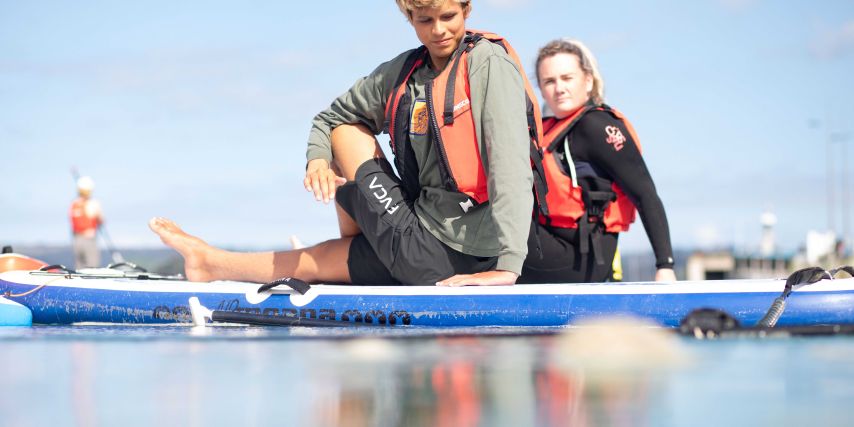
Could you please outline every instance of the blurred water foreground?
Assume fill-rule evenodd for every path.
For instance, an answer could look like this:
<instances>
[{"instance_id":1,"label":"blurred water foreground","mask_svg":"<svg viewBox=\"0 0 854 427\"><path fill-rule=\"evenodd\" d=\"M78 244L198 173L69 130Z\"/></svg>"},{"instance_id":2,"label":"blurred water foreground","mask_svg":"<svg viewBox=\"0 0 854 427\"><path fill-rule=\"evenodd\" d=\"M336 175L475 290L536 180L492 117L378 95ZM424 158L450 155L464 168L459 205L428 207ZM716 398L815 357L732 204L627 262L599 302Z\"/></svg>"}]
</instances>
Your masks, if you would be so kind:
<instances>
[{"instance_id":1,"label":"blurred water foreground","mask_svg":"<svg viewBox=\"0 0 854 427\"><path fill-rule=\"evenodd\" d=\"M854 340L849 338L696 340L683 338L639 320L604 319L573 328L545 329L472 328L414 331L401 329L214 327L199 329L171 326L73 326L0 329L0 410L4 426L74 425L161 425L463 426L736 425L850 425L850 403L854 397Z\"/></svg>"}]
</instances>

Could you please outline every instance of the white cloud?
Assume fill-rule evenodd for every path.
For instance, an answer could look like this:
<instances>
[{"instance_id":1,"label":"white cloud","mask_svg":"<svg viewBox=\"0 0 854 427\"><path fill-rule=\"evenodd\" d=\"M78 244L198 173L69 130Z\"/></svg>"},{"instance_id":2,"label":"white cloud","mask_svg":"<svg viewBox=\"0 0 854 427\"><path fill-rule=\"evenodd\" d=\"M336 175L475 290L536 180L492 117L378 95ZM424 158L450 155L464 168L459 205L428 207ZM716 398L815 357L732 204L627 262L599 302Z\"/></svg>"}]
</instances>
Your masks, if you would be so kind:
<instances>
[{"instance_id":1,"label":"white cloud","mask_svg":"<svg viewBox=\"0 0 854 427\"><path fill-rule=\"evenodd\" d=\"M839 28L826 29L812 42L809 48L811 54L820 59L831 59L850 54L854 51L854 20L845 23Z\"/></svg>"}]
</instances>

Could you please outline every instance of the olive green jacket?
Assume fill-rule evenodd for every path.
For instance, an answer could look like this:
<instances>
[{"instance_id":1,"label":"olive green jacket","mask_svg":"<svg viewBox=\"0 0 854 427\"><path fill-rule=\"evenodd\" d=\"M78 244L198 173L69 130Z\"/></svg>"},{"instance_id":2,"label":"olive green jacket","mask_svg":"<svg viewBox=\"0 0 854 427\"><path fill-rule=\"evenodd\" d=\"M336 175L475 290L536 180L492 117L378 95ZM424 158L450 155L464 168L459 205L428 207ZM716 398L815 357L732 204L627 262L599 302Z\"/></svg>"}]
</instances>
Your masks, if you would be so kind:
<instances>
[{"instance_id":1,"label":"olive green jacket","mask_svg":"<svg viewBox=\"0 0 854 427\"><path fill-rule=\"evenodd\" d=\"M438 159L428 134L410 136L418 165L421 191L414 203L416 214L425 228L446 245L465 254L486 257L498 257L496 269L520 273L527 251L527 242L533 206L532 177L529 156L529 138L526 114L525 90L521 72L504 48L482 39L468 55L470 93L473 119L488 182L489 201L462 213L459 204L467 199L464 194L443 189ZM384 128L386 103L410 50L381 65L366 77L360 79L345 93L332 102L331 107L314 117L308 142L307 159L332 159L330 133L337 125L361 123L378 135ZM407 83L414 100L426 99L425 85L439 74L427 65L418 68Z\"/></svg>"}]
</instances>

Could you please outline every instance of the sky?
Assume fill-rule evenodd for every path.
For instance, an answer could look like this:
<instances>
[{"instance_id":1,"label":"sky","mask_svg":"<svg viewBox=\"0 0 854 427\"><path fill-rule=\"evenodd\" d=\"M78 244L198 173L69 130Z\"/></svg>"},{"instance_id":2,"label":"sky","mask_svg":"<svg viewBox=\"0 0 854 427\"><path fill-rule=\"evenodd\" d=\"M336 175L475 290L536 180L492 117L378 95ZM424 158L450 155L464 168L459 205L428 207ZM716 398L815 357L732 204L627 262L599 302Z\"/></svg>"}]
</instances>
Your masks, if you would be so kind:
<instances>
[{"instance_id":1,"label":"sky","mask_svg":"<svg viewBox=\"0 0 854 427\"><path fill-rule=\"evenodd\" d=\"M116 247L155 247L161 244L145 225L152 216L167 216L210 243L231 248L259 250L288 248L291 234L311 243L337 236L334 207L316 202L303 188L306 142L312 117L379 64L419 44L413 30L391 1L282 2L278 1L0 1L0 142L5 186L0 187L0 244L64 244L70 241L68 208L75 195L72 167L96 180L94 195L102 204L108 233ZM514 45L531 77L537 48L554 38L569 37L584 41L596 55L605 81L606 101L626 114L638 132L646 161L666 209L674 247L683 249L729 247L750 252L758 247L761 214L769 209L777 216L776 235L780 252L792 252L802 245L809 230L843 229L841 189L852 192L854 147L854 2L847 0L671 0L588 2L569 0L474 0L468 27L500 33ZM624 252L651 250L640 221L620 239ZM833 170L833 199L828 188L828 171ZM851 219L854 197L848 197L847 212ZM833 218L828 215L828 200L834 200Z\"/></svg>"}]
</instances>

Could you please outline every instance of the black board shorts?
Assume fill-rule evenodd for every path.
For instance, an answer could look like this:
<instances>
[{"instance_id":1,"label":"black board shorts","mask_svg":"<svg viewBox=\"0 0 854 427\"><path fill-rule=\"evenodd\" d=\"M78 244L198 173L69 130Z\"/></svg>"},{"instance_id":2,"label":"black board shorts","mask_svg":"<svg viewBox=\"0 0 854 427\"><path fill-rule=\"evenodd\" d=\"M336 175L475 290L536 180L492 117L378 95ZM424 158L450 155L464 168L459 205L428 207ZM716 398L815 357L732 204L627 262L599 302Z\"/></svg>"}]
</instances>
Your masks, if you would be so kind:
<instances>
[{"instance_id":1,"label":"black board shorts","mask_svg":"<svg viewBox=\"0 0 854 427\"><path fill-rule=\"evenodd\" d=\"M618 233L602 233L601 238L601 246L604 264L597 264L593 252L581 254L578 247L577 229L570 229L544 226L535 219L532 222L528 240L528 253L520 276L516 283L522 284L543 283L595 283L609 281L613 274L613 260L615 255L618 239Z\"/></svg>"},{"instance_id":2,"label":"black board shorts","mask_svg":"<svg viewBox=\"0 0 854 427\"><path fill-rule=\"evenodd\" d=\"M336 193L336 201L357 223L362 232L354 238L349 249L348 266L352 283L360 285L435 285L437 281L459 274L471 274L494 269L497 264L497 257L479 257L461 253L450 248L425 229L416 215L412 202L387 160L383 158L369 160L361 165L356 172L355 180L339 187Z\"/></svg>"}]
</instances>

